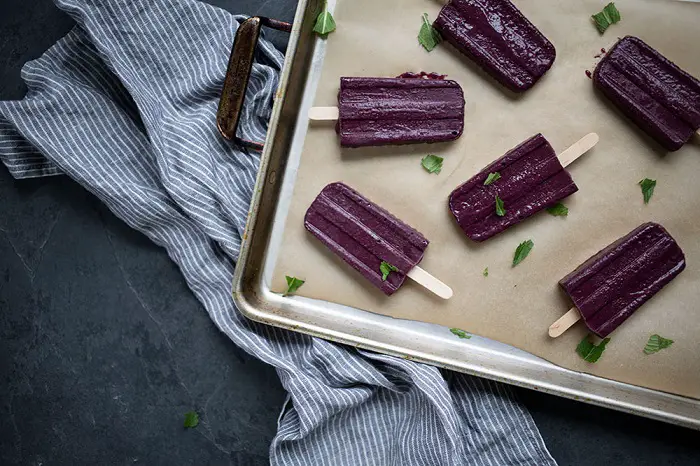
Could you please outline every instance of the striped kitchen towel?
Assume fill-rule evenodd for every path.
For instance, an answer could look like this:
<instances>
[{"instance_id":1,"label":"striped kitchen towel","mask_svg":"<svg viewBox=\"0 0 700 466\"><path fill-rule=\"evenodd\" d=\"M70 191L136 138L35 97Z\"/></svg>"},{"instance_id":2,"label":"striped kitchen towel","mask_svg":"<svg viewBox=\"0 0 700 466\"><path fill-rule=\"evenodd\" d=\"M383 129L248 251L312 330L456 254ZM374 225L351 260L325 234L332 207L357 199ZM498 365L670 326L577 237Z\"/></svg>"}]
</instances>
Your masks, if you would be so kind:
<instances>
[{"instance_id":1,"label":"striped kitchen towel","mask_svg":"<svg viewBox=\"0 0 700 466\"><path fill-rule=\"evenodd\" d=\"M236 345L275 367L292 401L282 413L270 454L273 465L402 465L554 465L531 418L507 386L384 355L368 352L247 321L233 305L230 287L259 162L258 154L242 151L222 139L216 130L215 115L232 41L241 18L202 3L188 0L56 0L59 7L76 19L77 26L40 58L26 64L21 72L29 90L23 101L0 102L0 159L16 179L65 174L94 194L125 222L164 248L183 273L189 286L218 326ZM283 58L264 38L258 48L241 128L244 137L254 140L263 140Z\"/></svg>"}]
</instances>

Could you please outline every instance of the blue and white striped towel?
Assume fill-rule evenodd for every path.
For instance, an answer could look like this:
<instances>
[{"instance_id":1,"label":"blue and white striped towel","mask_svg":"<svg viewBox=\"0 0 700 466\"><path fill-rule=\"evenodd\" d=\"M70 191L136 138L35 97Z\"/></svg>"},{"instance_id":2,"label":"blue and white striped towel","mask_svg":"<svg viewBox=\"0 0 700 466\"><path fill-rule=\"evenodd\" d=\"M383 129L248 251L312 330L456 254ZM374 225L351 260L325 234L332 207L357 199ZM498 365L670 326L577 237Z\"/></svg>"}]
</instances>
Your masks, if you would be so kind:
<instances>
[{"instance_id":1,"label":"blue and white striped towel","mask_svg":"<svg viewBox=\"0 0 700 466\"><path fill-rule=\"evenodd\" d=\"M375 354L250 322L240 315L231 300L231 279L239 250L259 159L258 154L241 152L220 138L214 122L218 99L238 19L216 8L190 0L57 0L57 4L74 18L79 25L40 58L26 64L21 73L30 90L22 101L0 102L0 158L16 179L66 174L101 199L116 215L166 249L218 327L237 345L275 367L293 402L280 418L279 431L271 447L271 462L276 465L554 465L531 418L506 386L383 355ZM262 141L283 57L265 39L260 41L241 132L249 139Z\"/></svg>"}]
</instances>

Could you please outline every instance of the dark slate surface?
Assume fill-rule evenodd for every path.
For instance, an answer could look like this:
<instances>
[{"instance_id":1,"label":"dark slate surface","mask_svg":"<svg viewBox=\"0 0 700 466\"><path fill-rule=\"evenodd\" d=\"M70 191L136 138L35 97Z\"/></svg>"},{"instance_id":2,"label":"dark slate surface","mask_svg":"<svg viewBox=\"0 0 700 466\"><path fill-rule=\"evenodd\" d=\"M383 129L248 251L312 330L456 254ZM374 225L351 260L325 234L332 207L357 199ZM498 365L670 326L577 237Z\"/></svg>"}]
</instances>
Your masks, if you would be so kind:
<instances>
[{"instance_id":1,"label":"dark slate surface","mask_svg":"<svg viewBox=\"0 0 700 466\"><path fill-rule=\"evenodd\" d=\"M0 464L86 464L222 464L249 465L268 464L268 448L285 395L273 369L244 354L214 327L203 308L192 296L175 266L162 250L125 226L88 193L65 177L17 182L0 166ZM521 396L530 408L553 455L564 465L614 464L619 465L700 465L700 433L521 389ZM73 23L47 0L0 0L0 99L20 99L26 90L18 76L22 63L37 56L69 30ZM211 2L232 11L292 20L296 1L219 0ZM182 428L183 414L193 408L202 414L202 424L192 431ZM285 35L273 34L273 41L283 50Z\"/></svg>"}]
</instances>

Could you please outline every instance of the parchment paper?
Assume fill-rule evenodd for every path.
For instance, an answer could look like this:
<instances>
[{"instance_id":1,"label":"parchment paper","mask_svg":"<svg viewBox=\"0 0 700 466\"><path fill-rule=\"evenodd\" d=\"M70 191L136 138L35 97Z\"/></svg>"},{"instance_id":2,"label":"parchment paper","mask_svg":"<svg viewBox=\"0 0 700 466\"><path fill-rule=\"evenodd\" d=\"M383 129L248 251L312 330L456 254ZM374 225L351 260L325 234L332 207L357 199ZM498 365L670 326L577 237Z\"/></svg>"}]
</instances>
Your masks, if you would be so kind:
<instances>
[{"instance_id":1,"label":"parchment paper","mask_svg":"<svg viewBox=\"0 0 700 466\"><path fill-rule=\"evenodd\" d=\"M516 5L554 44L558 53L553 67L536 86L520 97L509 93L446 43L427 54L416 40L424 11L434 20L441 5L433 0L339 0L336 10L337 32L331 33L315 106L335 106L340 76L395 76L406 71L436 71L461 83L467 99L465 133L456 143L365 149L341 149L332 124L312 124L307 137L272 287L283 291L285 273L306 279L300 295L336 302L390 316L456 327L516 346L564 367L624 382L700 399L700 137L669 155L597 94L584 70L592 70L597 52L626 34L637 35L690 73L700 77L700 5L666 0L617 0L623 19L600 37L589 16L601 10L608 0L515 0ZM547 336L547 328L573 305L558 287L557 282L594 253L647 220L662 223L677 240L687 256L687 269L615 331L604 355L597 364L584 363L574 350L587 331L581 322L557 340ZM448 212L447 197L452 190L509 149L541 131L558 153L592 130L600 134L600 144L568 169L581 190L564 201L571 210L568 218L553 217L543 212L483 243L470 242ZM421 266L450 285L456 293L453 299L444 302L409 280L393 297L386 297L303 229L304 212L326 183L343 180L426 235L431 241ZM649 357L642 352L649 335L656 333L676 341L672 347ZM536 245L528 258L516 268L510 267L517 244L531 238ZM419 163L428 152L446 158L440 175L428 174ZM659 181L650 205L644 205L638 181L646 177ZM481 276L488 265L489 278Z\"/></svg>"}]
</instances>

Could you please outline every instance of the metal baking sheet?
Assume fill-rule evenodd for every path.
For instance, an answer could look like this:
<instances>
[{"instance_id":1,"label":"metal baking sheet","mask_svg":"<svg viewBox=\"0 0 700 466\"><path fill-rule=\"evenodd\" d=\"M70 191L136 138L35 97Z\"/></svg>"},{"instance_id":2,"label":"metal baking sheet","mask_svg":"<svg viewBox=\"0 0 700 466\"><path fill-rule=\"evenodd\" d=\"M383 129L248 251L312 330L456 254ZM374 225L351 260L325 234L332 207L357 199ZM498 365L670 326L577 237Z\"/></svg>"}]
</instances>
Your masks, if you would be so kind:
<instances>
[{"instance_id":1,"label":"metal baking sheet","mask_svg":"<svg viewBox=\"0 0 700 466\"><path fill-rule=\"evenodd\" d=\"M419 322L395 319L332 303L300 297L284 298L269 289L308 125L305 115L313 102L325 54L325 41L315 37L311 31L315 17L320 9L320 2L315 0L300 0L285 64L258 177L244 242L234 280L234 300L243 314L254 320L336 341L549 393L693 428L700 429L700 401L610 380L562 368L511 346L476 336L467 342L455 338L443 327Z\"/></svg>"}]
</instances>

